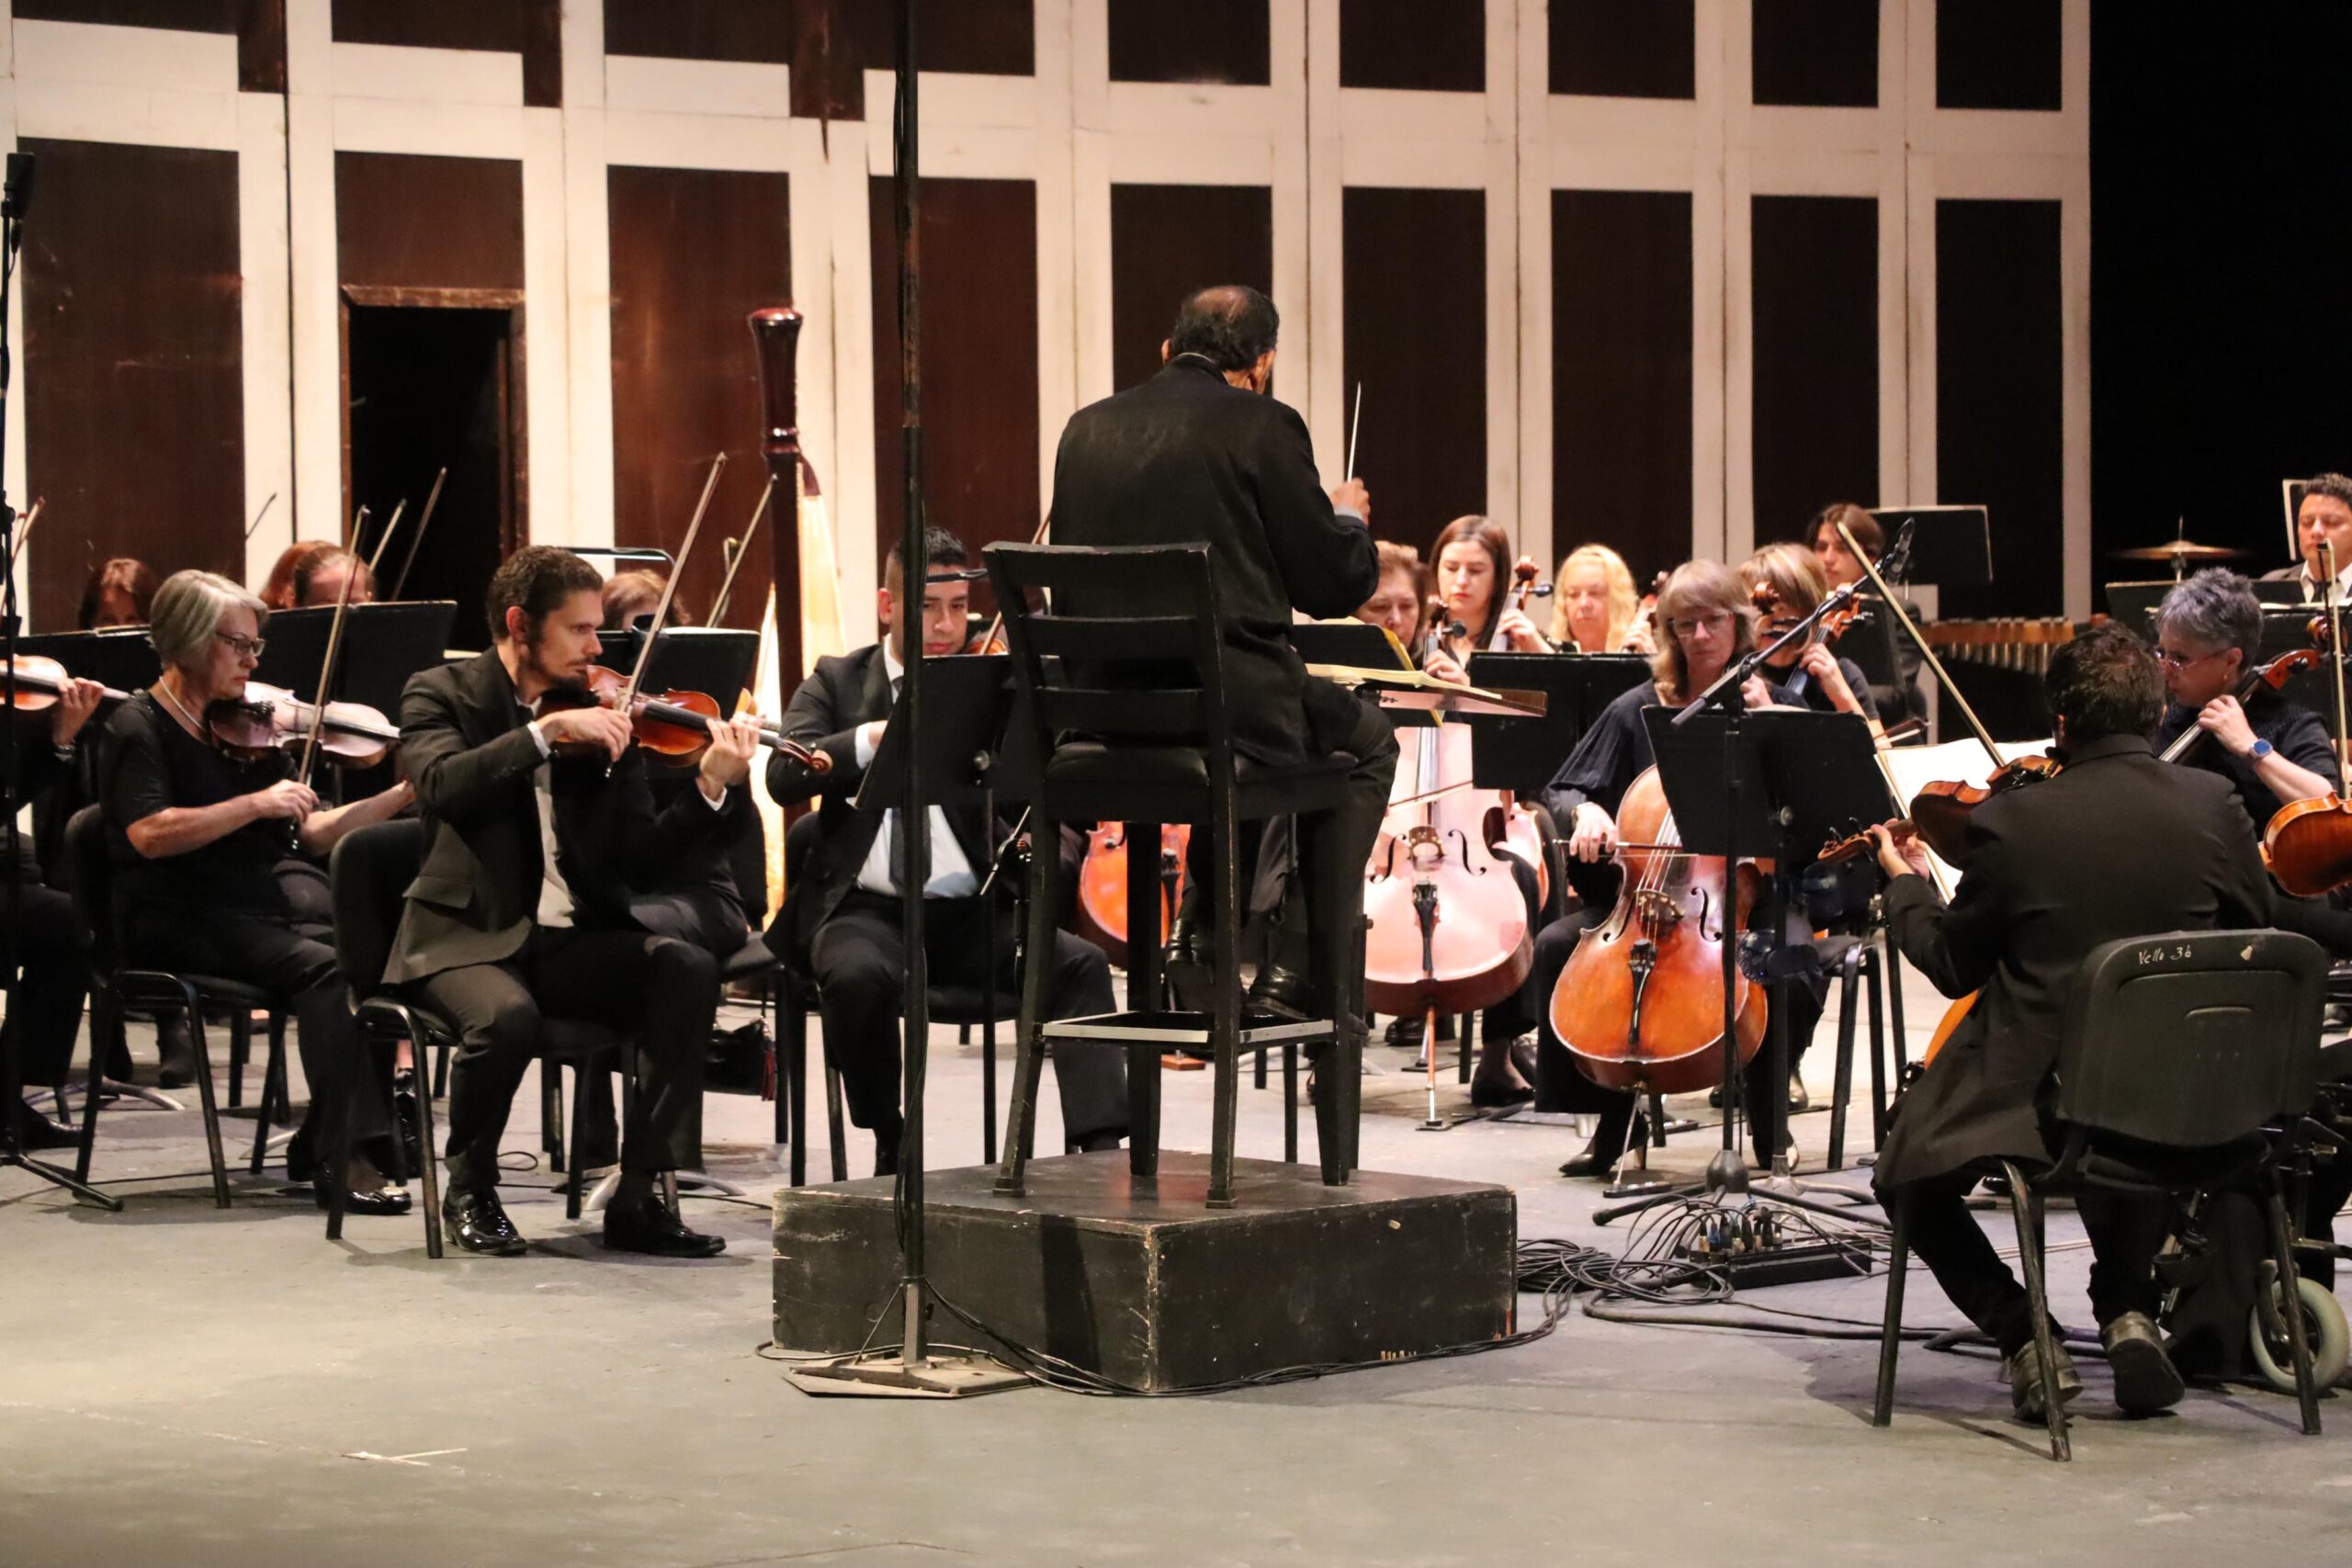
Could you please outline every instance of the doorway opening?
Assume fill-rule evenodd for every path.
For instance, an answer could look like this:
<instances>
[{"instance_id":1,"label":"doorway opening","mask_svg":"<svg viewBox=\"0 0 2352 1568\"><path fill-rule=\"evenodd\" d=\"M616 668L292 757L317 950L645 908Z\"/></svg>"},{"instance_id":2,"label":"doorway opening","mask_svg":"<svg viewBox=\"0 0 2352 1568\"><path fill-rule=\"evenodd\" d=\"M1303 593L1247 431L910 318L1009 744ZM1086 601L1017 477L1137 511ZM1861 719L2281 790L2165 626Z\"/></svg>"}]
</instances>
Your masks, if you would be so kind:
<instances>
[{"instance_id":1,"label":"doorway opening","mask_svg":"<svg viewBox=\"0 0 2352 1568\"><path fill-rule=\"evenodd\" d=\"M369 513L360 549L372 552L394 507L406 501L401 528L383 554L379 595L389 599L405 564L404 600L454 600L458 607L448 637L454 649L479 649L488 644L483 608L488 581L501 560L526 540L521 296L503 290L345 289L345 525L363 504ZM421 540L415 531L438 471L449 469L437 506Z\"/></svg>"}]
</instances>

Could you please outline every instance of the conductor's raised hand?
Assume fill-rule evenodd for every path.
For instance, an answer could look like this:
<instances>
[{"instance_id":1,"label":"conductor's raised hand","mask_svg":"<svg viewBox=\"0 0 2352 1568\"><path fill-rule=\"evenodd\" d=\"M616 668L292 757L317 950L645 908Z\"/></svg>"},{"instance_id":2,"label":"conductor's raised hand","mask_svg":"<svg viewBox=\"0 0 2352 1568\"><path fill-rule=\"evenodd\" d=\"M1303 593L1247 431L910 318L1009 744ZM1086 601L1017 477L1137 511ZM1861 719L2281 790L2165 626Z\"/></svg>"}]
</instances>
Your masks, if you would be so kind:
<instances>
[{"instance_id":1,"label":"conductor's raised hand","mask_svg":"<svg viewBox=\"0 0 2352 1568\"><path fill-rule=\"evenodd\" d=\"M1370 514L1369 491L1361 479L1351 477L1329 492L1335 510L1351 511L1359 518L1368 523Z\"/></svg>"}]
</instances>

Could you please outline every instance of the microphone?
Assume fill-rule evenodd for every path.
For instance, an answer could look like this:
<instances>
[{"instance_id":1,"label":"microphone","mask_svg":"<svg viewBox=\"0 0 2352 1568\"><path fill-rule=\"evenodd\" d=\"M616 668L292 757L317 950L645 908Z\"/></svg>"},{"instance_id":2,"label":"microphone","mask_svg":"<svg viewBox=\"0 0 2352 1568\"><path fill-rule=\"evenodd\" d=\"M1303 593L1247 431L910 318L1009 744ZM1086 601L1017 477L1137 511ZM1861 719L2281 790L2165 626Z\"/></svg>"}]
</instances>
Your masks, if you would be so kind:
<instances>
[{"instance_id":1,"label":"microphone","mask_svg":"<svg viewBox=\"0 0 2352 1568\"><path fill-rule=\"evenodd\" d=\"M0 186L0 217L21 222L28 213L35 184L36 156L30 152L16 152L7 154L6 160L5 185Z\"/></svg>"}]
</instances>

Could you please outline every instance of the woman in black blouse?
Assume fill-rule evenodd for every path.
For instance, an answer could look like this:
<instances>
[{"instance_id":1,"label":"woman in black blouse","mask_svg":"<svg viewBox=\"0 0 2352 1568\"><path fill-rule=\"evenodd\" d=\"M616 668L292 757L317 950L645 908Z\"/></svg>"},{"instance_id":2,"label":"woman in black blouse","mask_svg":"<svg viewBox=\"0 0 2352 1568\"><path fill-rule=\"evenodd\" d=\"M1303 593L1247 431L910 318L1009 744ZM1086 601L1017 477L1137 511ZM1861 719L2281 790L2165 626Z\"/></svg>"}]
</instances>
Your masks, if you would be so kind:
<instances>
[{"instance_id":1,"label":"woman in black blouse","mask_svg":"<svg viewBox=\"0 0 2352 1568\"><path fill-rule=\"evenodd\" d=\"M1765 663L1773 680L1815 711L1856 713L1871 723L1874 734L1881 731L1877 705L1864 671L1851 660L1835 653L1816 637L1800 645L1792 645ZM1764 547L1740 567L1740 576L1760 601L1770 600L1758 633L1760 640L1769 644L1818 607L1830 590L1815 554L1802 546L1781 542Z\"/></svg>"},{"instance_id":2,"label":"woman in black blouse","mask_svg":"<svg viewBox=\"0 0 2352 1568\"><path fill-rule=\"evenodd\" d=\"M151 635L164 670L153 687L126 703L110 723L104 805L117 864L117 917L131 964L168 970L216 975L260 987L294 1010L312 1106L288 1153L288 1176L300 1180L315 1167L321 1109L348 1095L353 1150L345 1175L352 1213L405 1213L409 1197L384 1177L390 1124L375 1076L363 1070L363 1046L334 962L328 887L319 863L345 831L392 817L413 798L406 784L344 807L323 809L281 752L243 761L214 745L204 718L211 703L242 696L262 650L266 608L242 586L215 574L188 570L166 579L153 602Z\"/></svg>"},{"instance_id":3,"label":"woman in black blouse","mask_svg":"<svg viewBox=\"0 0 2352 1568\"><path fill-rule=\"evenodd\" d=\"M1634 1107L1633 1095L1595 1085L1579 1071L1550 1025L1550 995L1583 931L1604 921L1614 906L1621 876L1615 860L1618 806L1634 781L1655 762L1643 710L1686 705L1718 680L1731 662L1756 648L1756 614L1749 591L1739 576L1719 563L1699 559L1677 568L1658 598L1659 650L1653 660L1654 681L1631 688L1605 707L1552 780L1544 800L1568 840L1567 873L1584 904L1539 933L1526 997L1539 1024L1537 1108L1543 1111L1600 1112L1600 1126L1588 1148L1561 1167L1564 1176L1605 1175L1623 1153ZM1770 1054L1758 1052L1747 1073L1746 1100L1759 1152L1778 1146L1780 1096L1761 1093ZM1793 694L1751 676L1739 694L1747 707L1795 705Z\"/></svg>"}]
</instances>

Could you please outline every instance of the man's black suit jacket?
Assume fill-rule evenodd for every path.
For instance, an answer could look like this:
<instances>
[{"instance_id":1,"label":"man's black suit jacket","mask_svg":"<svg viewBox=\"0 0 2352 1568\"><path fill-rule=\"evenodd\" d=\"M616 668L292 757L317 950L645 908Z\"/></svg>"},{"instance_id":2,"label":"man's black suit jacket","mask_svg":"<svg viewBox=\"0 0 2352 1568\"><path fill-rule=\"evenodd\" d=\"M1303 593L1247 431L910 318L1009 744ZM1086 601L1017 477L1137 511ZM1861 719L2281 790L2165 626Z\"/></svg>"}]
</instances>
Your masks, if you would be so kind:
<instances>
[{"instance_id":1,"label":"man's black suit jacket","mask_svg":"<svg viewBox=\"0 0 2352 1568\"><path fill-rule=\"evenodd\" d=\"M2104 942L2171 931L2263 927L2271 924L2270 890L2234 793L2221 775L2157 761L2142 737L2109 737L2075 749L2057 777L1988 800L1972 815L1970 863L1947 908L1925 877L1894 878L1886 896L1890 931L1906 957L1949 997L1981 991L1976 1003L1915 1087L1907 1091L1875 1171L1880 1185L1933 1177L1981 1157L2043 1160L2050 1154L2043 1132L2069 987L2085 957Z\"/></svg>"},{"instance_id":2,"label":"man's black suit jacket","mask_svg":"<svg viewBox=\"0 0 2352 1568\"><path fill-rule=\"evenodd\" d=\"M882 645L878 643L843 655L822 657L792 696L779 723L784 735L829 756L832 768L821 774L779 752L769 761L767 777L770 795L786 807L813 799L819 801L817 842L788 884L778 923L793 953L805 953L816 930L854 886L883 819L879 811L859 811L854 803L866 772L856 761L856 730L866 722L888 719L894 702ZM944 810L959 846L977 874L985 875L989 841L978 807L949 807Z\"/></svg>"},{"instance_id":3,"label":"man's black suit jacket","mask_svg":"<svg viewBox=\"0 0 2352 1568\"><path fill-rule=\"evenodd\" d=\"M1145 383L1079 411L1066 426L1057 453L1052 507L1052 543L1088 546L1207 544L1216 573L1236 749L1260 761L1281 762L1328 753L1356 719L1355 699L1328 682L1310 680L1287 635L1294 608L1324 618L1352 615L1377 589L1379 561L1369 528L1338 514L1320 485L1306 425L1288 405L1236 388L1200 362L1179 358ZM1087 606L1067 605L1064 613L1087 614Z\"/></svg>"},{"instance_id":4,"label":"man's black suit jacket","mask_svg":"<svg viewBox=\"0 0 2352 1568\"><path fill-rule=\"evenodd\" d=\"M427 830L426 856L406 892L406 907L387 968L387 982L411 981L458 966L504 961L521 949L534 922L544 874L534 778L543 758L503 665L493 649L472 659L423 671L407 682L401 705L401 765L415 787ZM686 850L726 835L747 808L739 788L717 809L692 788L658 814L651 801L641 750L632 748L607 772L604 759L559 758L551 763L560 863L581 924L628 928L631 886L650 886Z\"/></svg>"}]
</instances>

